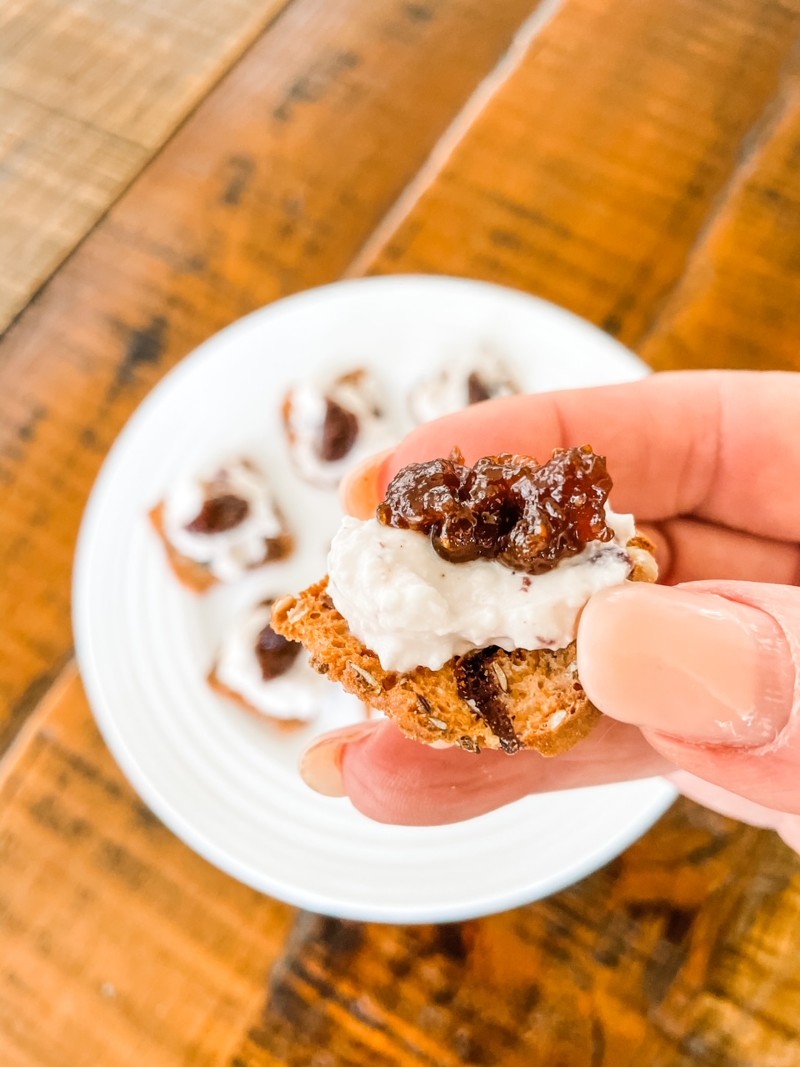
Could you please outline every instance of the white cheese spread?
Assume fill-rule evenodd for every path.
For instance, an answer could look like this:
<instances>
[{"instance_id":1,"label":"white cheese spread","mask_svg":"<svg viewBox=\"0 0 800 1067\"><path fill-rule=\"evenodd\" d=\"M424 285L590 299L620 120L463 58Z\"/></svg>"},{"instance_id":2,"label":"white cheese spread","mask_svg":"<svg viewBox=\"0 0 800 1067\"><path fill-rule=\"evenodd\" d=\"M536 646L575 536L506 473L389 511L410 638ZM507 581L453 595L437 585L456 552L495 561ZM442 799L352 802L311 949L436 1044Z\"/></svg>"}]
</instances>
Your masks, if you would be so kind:
<instances>
[{"instance_id":1,"label":"white cheese spread","mask_svg":"<svg viewBox=\"0 0 800 1067\"><path fill-rule=\"evenodd\" d=\"M285 672L269 680L264 680L255 649L260 632L269 623L271 611L269 604L257 608L230 634L221 647L215 667L216 676L223 685L240 695L250 706L274 719L310 721L316 716L328 694L328 682L308 665L307 652L303 649Z\"/></svg>"},{"instance_id":2,"label":"white cheese spread","mask_svg":"<svg viewBox=\"0 0 800 1067\"><path fill-rule=\"evenodd\" d=\"M408 403L412 416L421 424L463 409L470 404L470 378L475 374L481 387L493 398L514 394L519 391L503 358L486 346L474 352L454 357L437 375L421 380L409 393Z\"/></svg>"},{"instance_id":3,"label":"white cheese spread","mask_svg":"<svg viewBox=\"0 0 800 1067\"><path fill-rule=\"evenodd\" d=\"M363 459L393 444L393 436L374 380L368 371L361 369L341 376L329 382L311 380L298 384L287 395L285 406L288 442L292 459L299 474L312 484L324 487L335 487L347 471ZM325 422L328 398L353 415L357 422L357 433L352 446L339 460L326 460L320 455L320 444Z\"/></svg>"},{"instance_id":4,"label":"white cheese spread","mask_svg":"<svg viewBox=\"0 0 800 1067\"><path fill-rule=\"evenodd\" d=\"M207 475L183 479L172 487L164 501L164 532L171 545L183 556L207 567L212 574L222 582L236 581L248 570L264 561L266 540L278 538L285 530L268 485L263 476L249 461L238 459L211 471ZM202 533L186 529L200 513L209 493L208 486L214 486L211 495L230 494L246 501L248 509L242 521L230 529L215 533Z\"/></svg>"},{"instance_id":5,"label":"white cheese spread","mask_svg":"<svg viewBox=\"0 0 800 1067\"><path fill-rule=\"evenodd\" d=\"M559 649L574 640L579 612L593 593L626 580L633 564L625 545L635 534L634 517L606 512L615 536L611 542L591 542L580 554L559 563L553 570L534 576L515 571L495 560L483 559L453 565L438 556L425 534L383 526L375 519L362 521L346 516L332 542L328 559L329 591L332 601L355 635L377 654L384 669L404 672L421 665L436 670L453 656L495 644L504 649Z\"/></svg>"}]
</instances>

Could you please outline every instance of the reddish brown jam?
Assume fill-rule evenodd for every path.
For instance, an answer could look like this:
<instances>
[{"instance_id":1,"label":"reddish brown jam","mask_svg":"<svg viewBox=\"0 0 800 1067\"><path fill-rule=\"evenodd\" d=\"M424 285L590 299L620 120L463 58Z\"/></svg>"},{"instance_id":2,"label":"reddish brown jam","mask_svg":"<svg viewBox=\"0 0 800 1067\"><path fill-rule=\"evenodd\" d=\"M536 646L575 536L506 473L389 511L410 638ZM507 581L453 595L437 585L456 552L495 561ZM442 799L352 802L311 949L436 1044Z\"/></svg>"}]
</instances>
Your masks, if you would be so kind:
<instances>
[{"instance_id":1,"label":"reddish brown jam","mask_svg":"<svg viewBox=\"0 0 800 1067\"><path fill-rule=\"evenodd\" d=\"M467 380L468 402L471 405L492 398L492 392L490 388L484 380L477 372L470 373Z\"/></svg>"},{"instance_id":2,"label":"reddish brown jam","mask_svg":"<svg viewBox=\"0 0 800 1067\"><path fill-rule=\"evenodd\" d=\"M343 458L352 449L358 434L358 421L356 416L350 411L329 397L325 398L326 409L322 426L318 452L321 459L326 462L334 462Z\"/></svg>"},{"instance_id":3,"label":"reddish brown jam","mask_svg":"<svg viewBox=\"0 0 800 1067\"><path fill-rule=\"evenodd\" d=\"M501 749L510 755L518 751L524 746L516 733L499 680L504 677L500 664L492 667L500 650L496 645L455 658L453 667L458 694L498 739Z\"/></svg>"},{"instance_id":4,"label":"reddish brown jam","mask_svg":"<svg viewBox=\"0 0 800 1067\"><path fill-rule=\"evenodd\" d=\"M258 636L255 651L264 681L269 681L286 672L291 666L300 652L301 645L288 640L274 631L268 623L260 632Z\"/></svg>"},{"instance_id":5,"label":"reddish brown jam","mask_svg":"<svg viewBox=\"0 0 800 1067\"><path fill-rule=\"evenodd\" d=\"M187 531L194 533L207 534L221 533L231 529L240 524L246 517L249 512L249 506L247 501L233 494L222 494L210 497L205 500L199 514L185 527Z\"/></svg>"},{"instance_id":6,"label":"reddish brown jam","mask_svg":"<svg viewBox=\"0 0 800 1067\"><path fill-rule=\"evenodd\" d=\"M466 381L468 405L474 404L503 395L508 395L519 392L519 388L515 382L506 376L500 377L486 377L479 371L473 371L468 376Z\"/></svg>"},{"instance_id":7,"label":"reddish brown jam","mask_svg":"<svg viewBox=\"0 0 800 1067\"><path fill-rule=\"evenodd\" d=\"M464 464L461 454L409 466L401 470L389 484L384 502L376 510L381 524L427 533L436 552L451 563L467 562L481 558L496 559L510 568L530 574L541 574L555 567L561 561L576 555L591 541L608 542L614 535L606 521L605 507L612 482L607 472L605 458L594 454L589 446L555 451L550 460L541 466L529 457L507 454L479 459L472 468Z\"/></svg>"}]
</instances>

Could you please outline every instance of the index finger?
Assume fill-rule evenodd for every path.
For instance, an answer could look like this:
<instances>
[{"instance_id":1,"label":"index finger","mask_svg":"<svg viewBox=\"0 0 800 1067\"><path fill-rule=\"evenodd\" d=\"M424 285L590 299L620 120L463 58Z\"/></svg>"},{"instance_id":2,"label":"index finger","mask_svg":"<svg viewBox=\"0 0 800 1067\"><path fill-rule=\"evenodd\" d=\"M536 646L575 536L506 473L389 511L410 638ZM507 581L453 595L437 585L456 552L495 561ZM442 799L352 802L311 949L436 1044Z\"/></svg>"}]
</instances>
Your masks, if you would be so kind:
<instances>
[{"instance_id":1,"label":"index finger","mask_svg":"<svg viewBox=\"0 0 800 1067\"><path fill-rule=\"evenodd\" d=\"M499 452L518 452L544 460L553 449L590 443L595 451L606 456L614 487L611 498L616 512L632 512L642 521L656 522L678 515L690 515L751 533L794 542L800 538L800 497L793 488L800 483L800 434L796 433L800 409L800 374L777 372L697 371L661 373L629 384L516 396L478 404L413 430L382 463L373 484L377 504L392 476L407 464L443 456L458 445L468 461Z\"/></svg>"}]
</instances>

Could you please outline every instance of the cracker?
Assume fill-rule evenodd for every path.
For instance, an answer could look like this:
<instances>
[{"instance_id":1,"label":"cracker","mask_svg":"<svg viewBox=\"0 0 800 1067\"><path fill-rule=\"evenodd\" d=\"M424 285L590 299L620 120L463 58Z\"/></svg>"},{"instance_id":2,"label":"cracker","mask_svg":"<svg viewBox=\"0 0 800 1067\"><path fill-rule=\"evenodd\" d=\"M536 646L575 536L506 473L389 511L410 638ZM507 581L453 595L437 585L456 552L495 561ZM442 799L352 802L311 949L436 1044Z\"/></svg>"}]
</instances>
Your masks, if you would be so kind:
<instances>
[{"instance_id":1,"label":"cracker","mask_svg":"<svg viewBox=\"0 0 800 1067\"><path fill-rule=\"evenodd\" d=\"M161 540L166 552L168 561L175 576L186 587L195 592L200 593L204 592L220 582L207 567L182 555L171 543L165 532L164 519L165 504L161 502L149 511L149 517L152 525Z\"/></svg>"},{"instance_id":2,"label":"cracker","mask_svg":"<svg viewBox=\"0 0 800 1067\"><path fill-rule=\"evenodd\" d=\"M352 634L327 593L327 577L295 597L284 597L273 606L272 626L279 634L303 644L309 652L311 665L367 704L391 717L408 737L427 743L444 741L474 752L484 748L513 752L523 748L535 749L545 756L555 756L567 750L589 733L601 715L589 700L578 677L575 642L560 650L516 650L510 653L496 647L451 659L436 671L421 666L405 673L383 670L377 655ZM639 535L627 544L635 564L629 580L654 581L658 574L651 543ZM490 695L491 715L468 703L459 692L457 677L469 669Z\"/></svg>"},{"instance_id":3,"label":"cracker","mask_svg":"<svg viewBox=\"0 0 800 1067\"><path fill-rule=\"evenodd\" d=\"M203 593L221 582L208 567L181 554L170 541L166 533L164 521L165 503L162 501L150 510L148 514L151 524L162 542L171 568L177 579L187 588L197 593ZM283 528L281 533L265 542L265 559L247 569L254 570L269 563L278 561L290 555L294 548L294 539L286 528L282 515L278 512Z\"/></svg>"}]
</instances>

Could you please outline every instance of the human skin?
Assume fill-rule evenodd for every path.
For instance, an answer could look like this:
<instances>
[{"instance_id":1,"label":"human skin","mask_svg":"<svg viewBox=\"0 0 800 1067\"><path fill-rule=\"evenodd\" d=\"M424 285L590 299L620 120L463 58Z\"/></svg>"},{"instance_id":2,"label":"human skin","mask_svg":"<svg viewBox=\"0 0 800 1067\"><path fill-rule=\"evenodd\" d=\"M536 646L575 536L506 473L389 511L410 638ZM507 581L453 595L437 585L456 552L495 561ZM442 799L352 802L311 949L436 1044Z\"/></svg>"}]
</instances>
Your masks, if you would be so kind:
<instances>
[{"instance_id":1,"label":"human skin","mask_svg":"<svg viewBox=\"0 0 800 1067\"><path fill-rule=\"evenodd\" d=\"M531 793L666 773L688 794L728 814L777 829L787 842L800 849L800 511L800 433L800 374L752 372L684 372L658 375L626 385L506 398L481 404L414 430L396 449L365 464L343 486L343 503L353 515L371 517L391 477L406 464L448 454L456 444L469 462L504 450L546 458L554 448L588 444L608 458L614 511L632 513L657 544L662 586L627 583L594 596L582 613L577 636L579 673L588 695L607 717L587 739L554 761L527 751L516 755L431 748L406 740L390 722L374 722L320 739L306 754L301 767L309 785L331 795L348 795L357 808L379 821L412 824L444 823L470 818Z\"/></svg>"}]
</instances>

